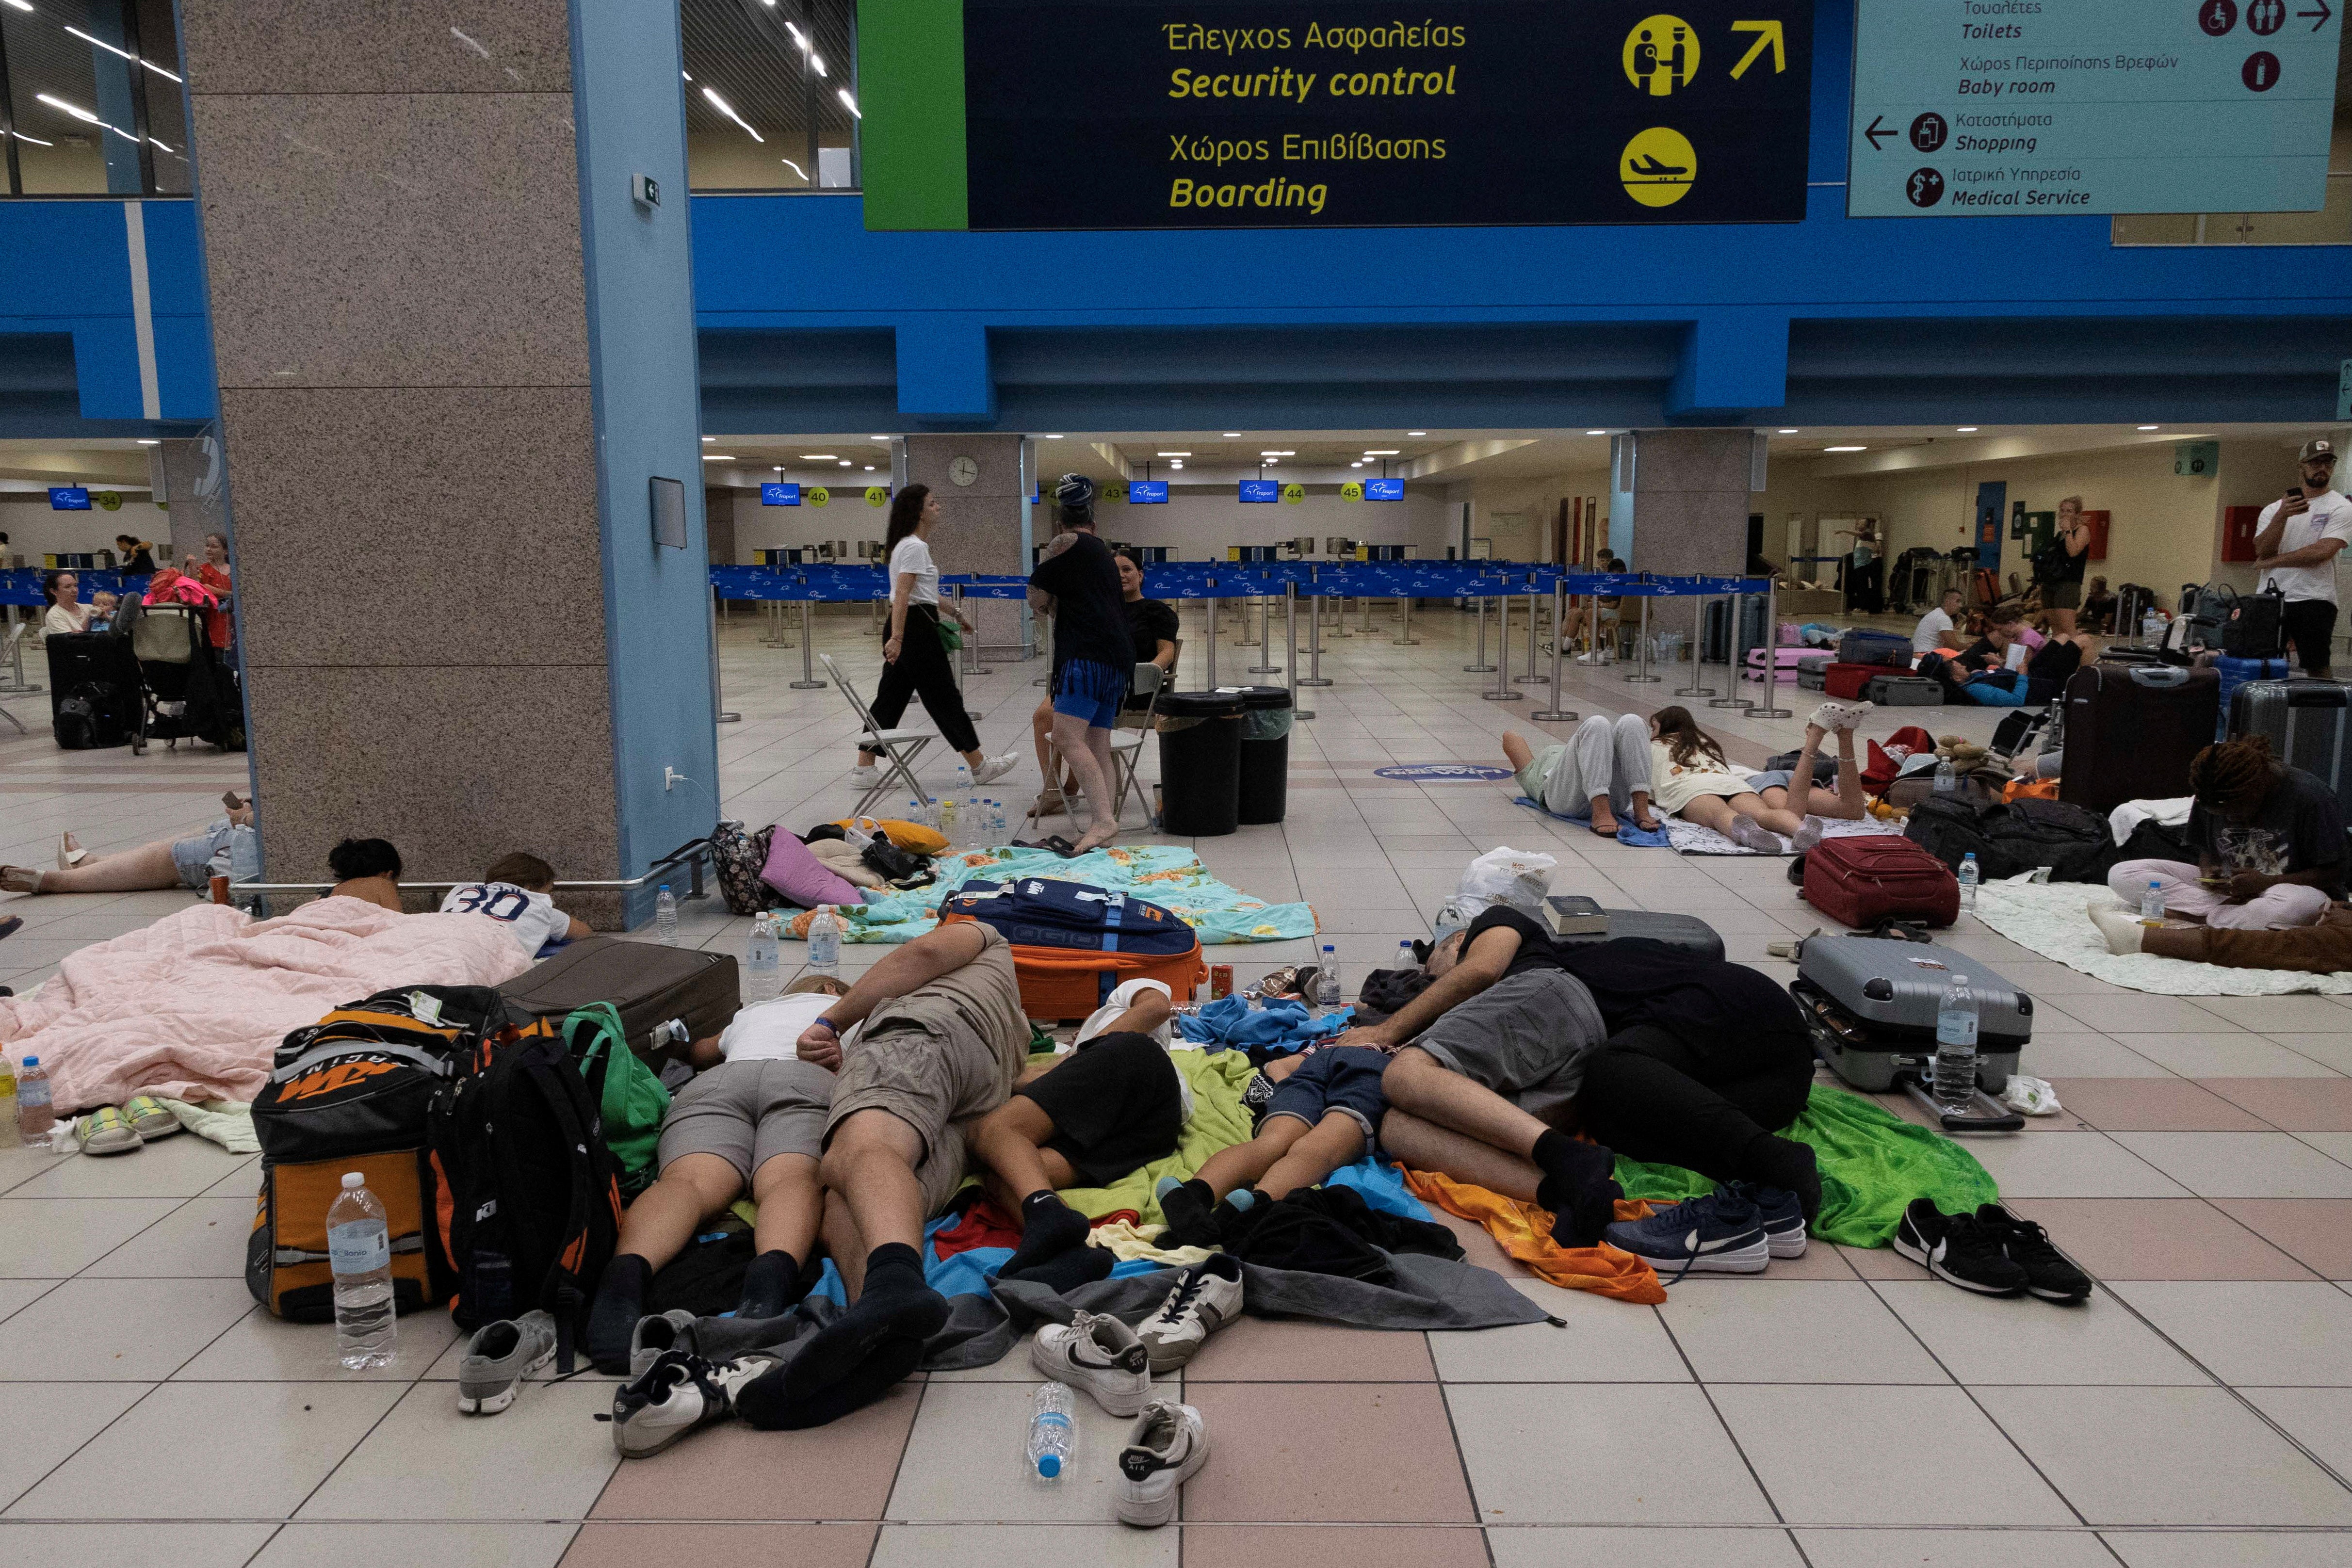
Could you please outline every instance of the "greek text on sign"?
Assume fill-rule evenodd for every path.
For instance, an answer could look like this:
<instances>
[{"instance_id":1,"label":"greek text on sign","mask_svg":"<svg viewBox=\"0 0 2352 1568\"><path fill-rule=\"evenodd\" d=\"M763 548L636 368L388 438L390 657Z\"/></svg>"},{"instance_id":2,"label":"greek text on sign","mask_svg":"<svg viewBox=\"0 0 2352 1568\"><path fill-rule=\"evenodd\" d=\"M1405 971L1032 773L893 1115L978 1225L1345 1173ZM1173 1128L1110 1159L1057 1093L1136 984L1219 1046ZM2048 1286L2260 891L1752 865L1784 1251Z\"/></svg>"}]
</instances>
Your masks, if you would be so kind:
<instances>
[{"instance_id":1,"label":"greek text on sign","mask_svg":"<svg viewBox=\"0 0 2352 1568\"><path fill-rule=\"evenodd\" d=\"M2316 211L2325 201L2340 24L2331 0L1858 0L1847 211L1853 217Z\"/></svg>"}]
</instances>

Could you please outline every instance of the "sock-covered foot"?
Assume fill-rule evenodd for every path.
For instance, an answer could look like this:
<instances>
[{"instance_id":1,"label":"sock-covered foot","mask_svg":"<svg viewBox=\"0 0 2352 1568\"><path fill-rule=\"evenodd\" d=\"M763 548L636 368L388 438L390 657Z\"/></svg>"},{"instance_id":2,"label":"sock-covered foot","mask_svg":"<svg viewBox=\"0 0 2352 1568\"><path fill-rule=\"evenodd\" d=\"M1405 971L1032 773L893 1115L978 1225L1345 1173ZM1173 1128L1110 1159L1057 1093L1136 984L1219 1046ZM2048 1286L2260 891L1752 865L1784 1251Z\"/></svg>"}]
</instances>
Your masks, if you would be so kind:
<instances>
[{"instance_id":1,"label":"sock-covered foot","mask_svg":"<svg viewBox=\"0 0 2352 1568\"><path fill-rule=\"evenodd\" d=\"M608 1264L591 1309L582 1346L598 1371L611 1375L628 1373L632 1341L637 1321L646 1314L644 1304L653 1275L646 1260L631 1254L618 1254Z\"/></svg>"},{"instance_id":2,"label":"sock-covered foot","mask_svg":"<svg viewBox=\"0 0 2352 1568\"><path fill-rule=\"evenodd\" d=\"M1741 846L1761 853L1777 854L1783 852L1784 845L1779 835L1753 819L1735 813L1730 832L1727 835Z\"/></svg>"},{"instance_id":3,"label":"sock-covered foot","mask_svg":"<svg viewBox=\"0 0 2352 1568\"><path fill-rule=\"evenodd\" d=\"M777 1366L738 1390L733 1401L735 1412L754 1427L768 1430L793 1430L822 1426L876 1401L917 1369L924 1353L924 1341L910 1338L885 1338L848 1374L805 1398L794 1399L786 1387L792 1363Z\"/></svg>"},{"instance_id":4,"label":"sock-covered foot","mask_svg":"<svg viewBox=\"0 0 2352 1568\"><path fill-rule=\"evenodd\" d=\"M1822 1186L1814 1148L1799 1141L1768 1134L1756 1138L1739 1164L1740 1179L1786 1190L1797 1196L1809 1230L1815 1226L1822 1203Z\"/></svg>"},{"instance_id":5,"label":"sock-covered foot","mask_svg":"<svg viewBox=\"0 0 2352 1568\"><path fill-rule=\"evenodd\" d=\"M1179 1183L1164 1177L1156 1195L1168 1228L1167 1239L1177 1245L1214 1249L1220 1245L1220 1229L1213 1212L1217 1201L1207 1184L1196 1178Z\"/></svg>"},{"instance_id":6,"label":"sock-covered foot","mask_svg":"<svg viewBox=\"0 0 2352 1568\"><path fill-rule=\"evenodd\" d=\"M801 1265L793 1254L779 1249L759 1253L746 1268L742 1296L735 1314L741 1319L761 1319L780 1316L802 1297L798 1285Z\"/></svg>"},{"instance_id":7,"label":"sock-covered foot","mask_svg":"<svg viewBox=\"0 0 2352 1568\"><path fill-rule=\"evenodd\" d=\"M2137 915L2118 906L2095 906L2087 910L2088 917L2100 932L2110 953L2119 956L2141 951L2147 928Z\"/></svg>"},{"instance_id":8,"label":"sock-covered foot","mask_svg":"<svg viewBox=\"0 0 2352 1568\"><path fill-rule=\"evenodd\" d=\"M786 1367L786 1392L796 1403L809 1400L824 1389L852 1375L883 1341L893 1338L928 1339L944 1326L950 1312L946 1299L925 1283L920 1260L913 1248L898 1242L877 1247L868 1256L863 1288L857 1301L836 1320L815 1334Z\"/></svg>"},{"instance_id":9,"label":"sock-covered foot","mask_svg":"<svg viewBox=\"0 0 2352 1568\"><path fill-rule=\"evenodd\" d=\"M1614 1156L1609 1150L1552 1130L1540 1135L1530 1155L1544 1174L1538 1189L1538 1204L1554 1213L1553 1238L1566 1247L1597 1246L1608 1225L1614 1221L1614 1204L1623 1192L1613 1177Z\"/></svg>"},{"instance_id":10,"label":"sock-covered foot","mask_svg":"<svg viewBox=\"0 0 2352 1568\"><path fill-rule=\"evenodd\" d=\"M1801 853L1809 852L1819 844L1825 832L1828 824L1824 819L1812 815L1807 815L1791 839L1792 847Z\"/></svg>"},{"instance_id":11,"label":"sock-covered foot","mask_svg":"<svg viewBox=\"0 0 2352 1568\"><path fill-rule=\"evenodd\" d=\"M1041 1284L1059 1293L1108 1278L1118 1260L1108 1249L1083 1245L1066 1250L1016 1273L1009 1263L1000 1271L998 1278Z\"/></svg>"},{"instance_id":12,"label":"sock-covered foot","mask_svg":"<svg viewBox=\"0 0 2352 1568\"><path fill-rule=\"evenodd\" d=\"M1021 1206L1023 1232L1021 1243L1001 1271L1008 1273L1033 1269L1068 1249L1084 1245L1089 1228L1087 1218L1069 1207L1056 1194L1047 1191L1031 1195Z\"/></svg>"}]
</instances>

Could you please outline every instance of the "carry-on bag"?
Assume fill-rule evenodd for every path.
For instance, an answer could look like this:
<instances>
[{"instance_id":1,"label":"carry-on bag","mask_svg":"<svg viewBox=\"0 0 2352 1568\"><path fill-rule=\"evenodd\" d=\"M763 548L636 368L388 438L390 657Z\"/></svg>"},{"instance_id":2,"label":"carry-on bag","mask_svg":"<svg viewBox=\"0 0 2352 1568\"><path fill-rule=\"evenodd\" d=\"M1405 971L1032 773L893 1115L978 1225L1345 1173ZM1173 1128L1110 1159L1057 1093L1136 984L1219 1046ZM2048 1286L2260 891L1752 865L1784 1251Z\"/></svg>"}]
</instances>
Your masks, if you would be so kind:
<instances>
[{"instance_id":1,"label":"carry-on bag","mask_svg":"<svg viewBox=\"0 0 2352 1568\"><path fill-rule=\"evenodd\" d=\"M1912 806L1904 836L1956 870L1967 854L1976 854L1981 877L1989 882L2049 867L2053 882L2103 883L2115 862L2113 839L2102 816L2059 800L2028 798L1982 803L1932 793Z\"/></svg>"},{"instance_id":2,"label":"carry-on bag","mask_svg":"<svg viewBox=\"0 0 2352 1568\"><path fill-rule=\"evenodd\" d=\"M2229 715L2229 733L2233 738L2260 734L2268 738L2276 758L2313 775L2334 789L2350 823L2352 819L2352 686L2331 680L2298 679L2246 683L2234 690Z\"/></svg>"},{"instance_id":3,"label":"carry-on bag","mask_svg":"<svg viewBox=\"0 0 2352 1568\"><path fill-rule=\"evenodd\" d=\"M2173 799L2189 793L2189 766L2198 751L2211 744L2219 708L2219 674L2210 669L2117 664L2101 662L2079 669L2067 682L2063 701L2066 738L2059 799L2103 814L2129 799Z\"/></svg>"},{"instance_id":4,"label":"carry-on bag","mask_svg":"<svg viewBox=\"0 0 2352 1568\"><path fill-rule=\"evenodd\" d=\"M1965 978L1978 1010L1979 1097L1972 1113L1942 1116L1948 1131L2013 1131L2023 1120L1992 1101L2018 1069L2022 1049L2031 1040L2032 1000L1981 961L1940 944L1824 935L1806 938L1799 952L1799 977L1789 988L1806 1017L1816 1055L1842 1080L1858 1089L1877 1092L1902 1086L1922 1100L1936 1051L1936 1027L1941 995L1956 973Z\"/></svg>"},{"instance_id":5,"label":"carry-on bag","mask_svg":"<svg viewBox=\"0 0 2352 1568\"><path fill-rule=\"evenodd\" d=\"M1909 637L1906 634L1856 628L1844 633L1838 645L1837 661L1843 664L1860 664L1907 669L1912 663L1913 653Z\"/></svg>"},{"instance_id":6,"label":"carry-on bag","mask_svg":"<svg viewBox=\"0 0 2352 1568\"><path fill-rule=\"evenodd\" d=\"M1832 662L1823 668L1823 690L1829 698L1849 700L1861 697L1871 681L1885 674L1887 665Z\"/></svg>"},{"instance_id":7,"label":"carry-on bag","mask_svg":"<svg viewBox=\"0 0 2352 1568\"><path fill-rule=\"evenodd\" d=\"M2229 619L2222 623L2220 645L2225 653L2237 658L2265 659L2279 657L2284 652L2283 613L2285 597L2273 580L2257 593L2236 596Z\"/></svg>"},{"instance_id":8,"label":"carry-on bag","mask_svg":"<svg viewBox=\"0 0 2352 1568\"><path fill-rule=\"evenodd\" d=\"M1874 705L1881 706L1943 706L1947 693L1940 682L1927 677L1882 674L1870 680L1864 687L1864 696Z\"/></svg>"},{"instance_id":9,"label":"carry-on bag","mask_svg":"<svg viewBox=\"0 0 2352 1568\"><path fill-rule=\"evenodd\" d=\"M2224 739L2230 732L2235 691L2248 683L2260 681L2284 683L2292 678L2292 666L2284 658L2242 658L2226 654L2209 654L2210 664L2220 677L2218 698L2219 712L2215 740Z\"/></svg>"},{"instance_id":10,"label":"carry-on bag","mask_svg":"<svg viewBox=\"0 0 2352 1568\"><path fill-rule=\"evenodd\" d=\"M562 1019L582 1008L603 1002L615 1009L625 1042L640 1058L656 1059L675 1032L663 1027L676 1021L689 1040L718 1035L741 1006L739 965L730 954L671 947L604 936L593 936L572 942L498 988L518 1020Z\"/></svg>"},{"instance_id":11,"label":"carry-on bag","mask_svg":"<svg viewBox=\"0 0 2352 1568\"><path fill-rule=\"evenodd\" d=\"M1825 918L1855 928L1866 928L1886 919L1918 921L1938 927L1950 925L1958 916L1958 888L1953 870L1916 843L1887 833L1824 838L1806 855L1801 894Z\"/></svg>"},{"instance_id":12,"label":"carry-on bag","mask_svg":"<svg viewBox=\"0 0 2352 1568\"><path fill-rule=\"evenodd\" d=\"M1013 883L970 882L940 904L940 923L974 919L994 927L1012 944L1024 1009L1032 1019L1083 1019L1102 1005L1112 990L1131 978L1153 978L1167 983L1177 1003L1186 1002L1208 976L1197 936L1189 925L1162 906L1086 884L1043 878L1024 878Z\"/></svg>"}]
</instances>

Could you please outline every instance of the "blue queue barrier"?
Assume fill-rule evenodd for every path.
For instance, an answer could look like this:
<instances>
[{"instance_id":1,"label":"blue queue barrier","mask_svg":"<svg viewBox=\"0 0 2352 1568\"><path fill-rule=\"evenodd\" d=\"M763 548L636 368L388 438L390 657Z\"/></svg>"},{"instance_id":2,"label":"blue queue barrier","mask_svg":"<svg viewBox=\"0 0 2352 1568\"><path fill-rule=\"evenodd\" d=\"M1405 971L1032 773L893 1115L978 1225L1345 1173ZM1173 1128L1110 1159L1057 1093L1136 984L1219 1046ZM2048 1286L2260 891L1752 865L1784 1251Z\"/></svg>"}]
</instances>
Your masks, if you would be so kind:
<instances>
[{"instance_id":1,"label":"blue queue barrier","mask_svg":"<svg viewBox=\"0 0 2352 1568\"><path fill-rule=\"evenodd\" d=\"M142 597L150 576L144 573L131 574L114 570L65 568L78 578L79 601L87 602L99 591L113 592L120 597ZM0 606L46 607L41 583L50 569L0 569Z\"/></svg>"}]
</instances>

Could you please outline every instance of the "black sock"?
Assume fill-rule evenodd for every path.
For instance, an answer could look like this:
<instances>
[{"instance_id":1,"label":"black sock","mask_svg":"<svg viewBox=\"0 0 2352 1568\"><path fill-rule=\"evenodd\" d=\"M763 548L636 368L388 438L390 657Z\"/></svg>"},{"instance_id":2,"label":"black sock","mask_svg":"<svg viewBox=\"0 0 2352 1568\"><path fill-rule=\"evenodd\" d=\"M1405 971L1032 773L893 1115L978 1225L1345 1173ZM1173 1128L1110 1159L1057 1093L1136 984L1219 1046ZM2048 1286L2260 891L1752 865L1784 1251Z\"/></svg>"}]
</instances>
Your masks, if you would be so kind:
<instances>
[{"instance_id":1,"label":"black sock","mask_svg":"<svg viewBox=\"0 0 2352 1568\"><path fill-rule=\"evenodd\" d=\"M1059 1293L1108 1278L1117 1260L1109 1250L1083 1245L1068 1249L1015 1273L1009 1263L997 1277L1043 1284Z\"/></svg>"},{"instance_id":2,"label":"black sock","mask_svg":"<svg viewBox=\"0 0 2352 1568\"><path fill-rule=\"evenodd\" d=\"M1823 1191L1814 1150L1806 1144L1770 1134L1759 1134L1743 1154L1738 1166L1741 1178L1796 1194L1809 1230L1816 1227Z\"/></svg>"},{"instance_id":3,"label":"black sock","mask_svg":"<svg viewBox=\"0 0 2352 1568\"><path fill-rule=\"evenodd\" d=\"M646 1259L630 1254L615 1255L605 1270L588 1317L583 1348L600 1372L609 1375L627 1373L631 1343L636 1324L645 1314L645 1301L654 1272Z\"/></svg>"},{"instance_id":4,"label":"black sock","mask_svg":"<svg viewBox=\"0 0 2352 1568\"><path fill-rule=\"evenodd\" d=\"M1003 1265L1003 1273L1031 1269L1072 1248L1084 1246L1089 1228L1087 1218L1067 1207L1056 1194L1047 1191L1032 1195L1021 1205L1022 1239L1013 1257Z\"/></svg>"},{"instance_id":5,"label":"black sock","mask_svg":"<svg viewBox=\"0 0 2352 1568\"><path fill-rule=\"evenodd\" d=\"M786 1368L786 1393L796 1404L809 1400L821 1391L852 1375L887 1338L927 1340L944 1326L950 1312L946 1299L926 1285L919 1257L909 1245L893 1243L876 1248L868 1256L862 1291L856 1301L814 1337Z\"/></svg>"},{"instance_id":6,"label":"black sock","mask_svg":"<svg viewBox=\"0 0 2352 1568\"><path fill-rule=\"evenodd\" d=\"M1613 1178L1614 1155L1608 1150L1549 1129L1538 1137L1530 1156L1545 1174L1538 1186L1537 1203L1554 1213L1553 1238L1567 1247L1596 1246L1614 1216L1614 1202L1623 1192Z\"/></svg>"},{"instance_id":7,"label":"black sock","mask_svg":"<svg viewBox=\"0 0 2352 1568\"><path fill-rule=\"evenodd\" d=\"M779 1316L803 1294L796 1288L802 1266L789 1251L772 1249L755 1257L746 1268L741 1301L735 1312L739 1318L756 1319Z\"/></svg>"},{"instance_id":8,"label":"black sock","mask_svg":"<svg viewBox=\"0 0 2352 1568\"><path fill-rule=\"evenodd\" d=\"M922 1339L895 1337L883 1339L850 1373L803 1399L794 1399L788 1391L787 1377L791 1364L770 1370L737 1391L733 1408L755 1428L772 1430L802 1429L824 1425L877 1400L917 1368L925 1351Z\"/></svg>"},{"instance_id":9,"label":"black sock","mask_svg":"<svg viewBox=\"0 0 2352 1568\"><path fill-rule=\"evenodd\" d=\"M1219 1223L1211 1210L1218 1202L1208 1185L1196 1177L1167 1188L1159 1195L1159 1202L1168 1228L1168 1238L1180 1246L1217 1247L1221 1239Z\"/></svg>"}]
</instances>

